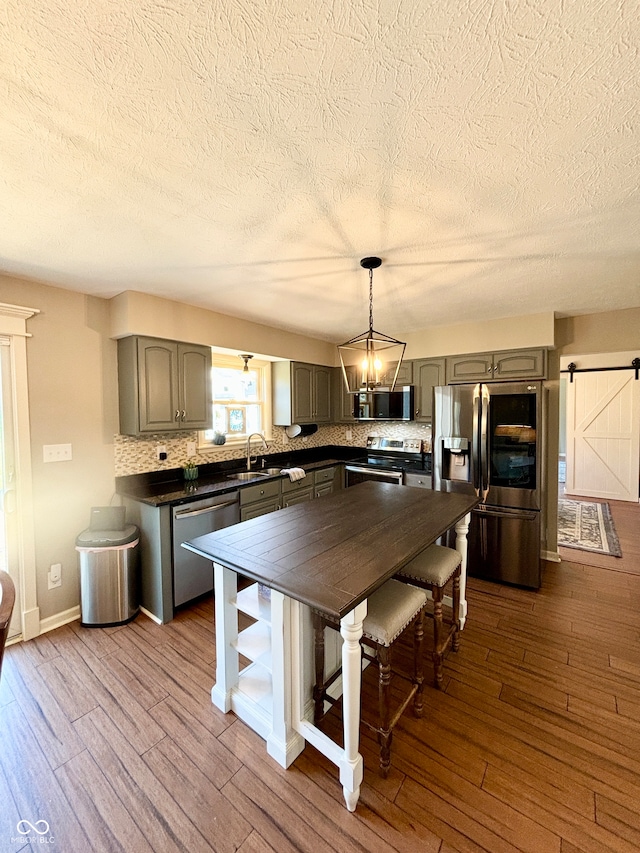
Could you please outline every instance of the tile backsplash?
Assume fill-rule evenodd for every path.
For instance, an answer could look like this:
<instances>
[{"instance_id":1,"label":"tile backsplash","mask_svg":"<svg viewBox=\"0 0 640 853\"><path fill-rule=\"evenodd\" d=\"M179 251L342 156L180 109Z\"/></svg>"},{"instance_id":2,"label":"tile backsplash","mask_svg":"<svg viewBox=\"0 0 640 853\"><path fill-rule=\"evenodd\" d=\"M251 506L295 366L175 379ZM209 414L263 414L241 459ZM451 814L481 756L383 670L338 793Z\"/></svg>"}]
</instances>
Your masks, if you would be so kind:
<instances>
[{"instance_id":1,"label":"tile backsplash","mask_svg":"<svg viewBox=\"0 0 640 853\"><path fill-rule=\"evenodd\" d=\"M114 436L115 454L115 477L124 476L180 467L190 461L201 464L238 459L244 458L244 448L240 446L229 447L223 446L197 453L195 457L187 455L187 443L198 441L198 432L190 432L154 434L143 438L121 435ZM340 445L358 447L365 447L368 435L376 435L392 438L412 438L431 439L431 425L419 423L377 422L364 424L344 424L319 426L317 432L307 437L288 438L283 427L276 426L272 427L272 437L268 442L270 453L280 453L327 445ZM161 445L167 451L167 459L162 461L157 460L157 449ZM254 441L255 452L260 452L258 442Z\"/></svg>"}]
</instances>

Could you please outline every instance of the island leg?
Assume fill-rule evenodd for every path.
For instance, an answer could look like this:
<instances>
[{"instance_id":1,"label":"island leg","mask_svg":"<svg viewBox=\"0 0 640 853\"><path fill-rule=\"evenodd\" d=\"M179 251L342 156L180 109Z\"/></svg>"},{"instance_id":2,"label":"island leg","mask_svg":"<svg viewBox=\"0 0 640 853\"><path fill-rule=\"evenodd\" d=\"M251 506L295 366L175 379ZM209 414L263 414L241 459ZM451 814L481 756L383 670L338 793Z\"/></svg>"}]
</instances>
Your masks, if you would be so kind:
<instances>
[{"instance_id":1,"label":"island leg","mask_svg":"<svg viewBox=\"0 0 640 853\"><path fill-rule=\"evenodd\" d=\"M355 811L360 792L360 787L363 777L363 760L359 752L359 734L362 666L360 639L362 635L362 624L367 612L366 600L344 616L340 623L340 632L343 639L342 658L343 693L343 717L344 739L343 757L340 763L340 777L347 809L351 812Z\"/></svg>"},{"instance_id":2,"label":"island leg","mask_svg":"<svg viewBox=\"0 0 640 853\"><path fill-rule=\"evenodd\" d=\"M239 676L238 665L238 655L235 647L238 636L238 627L237 610L233 605L237 592L237 573L214 562L215 614L216 648L216 683L212 689L211 694L213 704L226 714L231 710L232 692L237 685Z\"/></svg>"},{"instance_id":3,"label":"island leg","mask_svg":"<svg viewBox=\"0 0 640 853\"><path fill-rule=\"evenodd\" d=\"M461 556L460 593L460 606L459 610L460 630L464 628L467 612L466 588L468 543L467 536L469 529L471 516L469 512L455 525L456 535L456 549Z\"/></svg>"}]
</instances>

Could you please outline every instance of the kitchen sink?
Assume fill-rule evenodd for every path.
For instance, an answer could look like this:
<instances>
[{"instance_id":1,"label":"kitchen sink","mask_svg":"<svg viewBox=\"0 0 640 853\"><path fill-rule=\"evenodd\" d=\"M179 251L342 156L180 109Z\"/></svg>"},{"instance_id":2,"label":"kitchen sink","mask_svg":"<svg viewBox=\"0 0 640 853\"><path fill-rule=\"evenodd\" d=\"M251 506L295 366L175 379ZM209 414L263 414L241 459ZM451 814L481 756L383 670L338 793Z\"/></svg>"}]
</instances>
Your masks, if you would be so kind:
<instances>
[{"instance_id":1,"label":"kitchen sink","mask_svg":"<svg viewBox=\"0 0 640 853\"><path fill-rule=\"evenodd\" d=\"M282 468L265 468L267 469L262 469L260 473L266 474L269 475L278 475L282 472Z\"/></svg>"},{"instance_id":2,"label":"kitchen sink","mask_svg":"<svg viewBox=\"0 0 640 853\"><path fill-rule=\"evenodd\" d=\"M233 474L228 474L226 478L237 480L248 480L266 476L270 476L266 471L246 472L247 471Z\"/></svg>"}]
</instances>

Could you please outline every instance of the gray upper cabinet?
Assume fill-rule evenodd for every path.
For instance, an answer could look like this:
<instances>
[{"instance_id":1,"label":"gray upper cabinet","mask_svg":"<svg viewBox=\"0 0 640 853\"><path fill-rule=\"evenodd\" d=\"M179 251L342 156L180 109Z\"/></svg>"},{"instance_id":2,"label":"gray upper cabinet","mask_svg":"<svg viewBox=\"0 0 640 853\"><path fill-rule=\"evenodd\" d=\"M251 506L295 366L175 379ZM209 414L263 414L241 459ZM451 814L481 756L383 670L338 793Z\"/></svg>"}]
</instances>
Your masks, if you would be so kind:
<instances>
[{"instance_id":1,"label":"gray upper cabinet","mask_svg":"<svg viewBox=\"0 0 640 853\"><path fill-rule=\"evenodd\" d=\"M331 416L331 368L323 366L296 362L273 362L272 371L274 424L287 426L294 423L301 424L313 423L318 424L329 423Z\"/></svg>"},{"instance_id":2,"label":"gray upper cabinet","mask_svg":"<svg viewBox=\"0 0 640 853\"><path fill-rule=\"evenodd\" d=\"M347 392L344 381L343 372L341 367L336 367L331 370L332 414L333 421L337 423L356 422L356 418L354 417L355 395ZM351 387L355 387L355 380L357 368L353 366L346 367L347 374Z\"/></svg>"},{"instance_id":3,"label":"gray upper cabinet","mask_svg":"<svg viewBox=\"0 0 640 853\"><path fill-rule=\"evenodd\" d=\"M431 422L433 413L433 388L445 384L445 358L434 358L432 359L419 359L413 361L413 380L415 388L415 422Z\"/></svg>"},{"instance_id":4,"label":"gray upper cabinet","mask_svg":"<svg viewBox=\"0 0 640 853\"><path fill-rule=\"evenodd\" d=\"M411 385L414 381L414 375L413 368L414 362L404 359L400 365L396 382L396 388L406 385ZM381 377L381 384L384 386L390 386L394 376L395 368L384 373Z\"/></svg>"},{"instance_id":5,"label":"gray upper cabinet","mask_svg":"<svg viewBox=\"0 0 640 853\"><path fill-rule=\"evenodd\" d=\"M211 351L209 347L152 338L132 336L118 340L118 366L120 421L120 432L128 435L212 428L211 377Z\"/></svg>"},{"instance_id":6,"label":"gray upper cabinet","mask_svg":"<svg viewBox=\"0 0 640 853\"><path fill-rule=\"evenodd\" d=\"M446 359L446 371L448 384L494 380L500 380L546 378L547 362L547 350L542 349L520 350L451 357Z\"/></svg>"}]
</instances>

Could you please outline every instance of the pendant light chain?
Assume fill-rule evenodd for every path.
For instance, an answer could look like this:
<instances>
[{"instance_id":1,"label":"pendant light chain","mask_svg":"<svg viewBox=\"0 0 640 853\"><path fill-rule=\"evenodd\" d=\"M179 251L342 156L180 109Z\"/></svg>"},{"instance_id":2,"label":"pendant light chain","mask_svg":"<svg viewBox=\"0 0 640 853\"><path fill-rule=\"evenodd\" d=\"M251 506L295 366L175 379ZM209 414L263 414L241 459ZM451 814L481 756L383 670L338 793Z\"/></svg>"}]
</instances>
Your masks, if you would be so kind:
<instances>
[{"instance_id":1,"label":"pendant light chain","mask_svg":"<svg viewBox=\"0 0 640 853\"><path fill-rule=\"evenodd\" d=\"M373 269L369 269L369 327L371 331L373 328Z\"/></svg>"}]
</instances>

